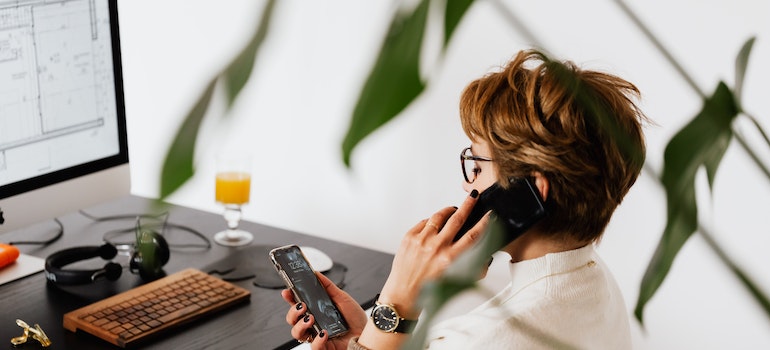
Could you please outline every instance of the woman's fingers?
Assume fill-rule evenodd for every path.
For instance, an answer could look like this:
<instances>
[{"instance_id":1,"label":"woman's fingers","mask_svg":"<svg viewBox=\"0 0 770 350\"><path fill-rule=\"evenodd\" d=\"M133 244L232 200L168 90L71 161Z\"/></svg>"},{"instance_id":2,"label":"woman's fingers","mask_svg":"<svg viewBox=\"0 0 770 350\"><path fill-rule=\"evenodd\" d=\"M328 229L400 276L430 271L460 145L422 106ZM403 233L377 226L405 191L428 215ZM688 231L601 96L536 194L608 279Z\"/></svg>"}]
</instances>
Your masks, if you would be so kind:
<instances>
[{"instance_id":1,"label":"woman's fingers","mask_svg":"<svg viewBox=\"0 0 770 350\"><path fill-rule=\"evenodd\" d=\"M451 242L471 212L477 201L479 192L474 189L466 198L460 206L460 207L450 213L445 220L445 223L442 228L441 233L443 240L447 242Z\"/></svg>"},{"instance_id":2,"label":"woman's fingers","mask_svg":"<svg viewBox=\"0 0 770 350\"><path fill-rule=\"evenodd\" d=\"M291 333L292 337L298 341L303 342L312 340L312 327L314 320L313 316L307 313L306 306L304 303L294 303L294 298L293 293L289 290L282 290L281 294L283 299L289 303L293 303L286 315L286 322L292 326Z\"/></svg>"},{"instance_id":3,"label":"woman's fingers","mask_svg":"<svg viewBox=\"0 0 770 350\"><path fill-rule=\"evenodd\" d=\"M434 237L438 236L437 244L442 245L452 242L452 241L470 214L478 199L479 191L473 190L466 198L460 207L446 207L433 214L429 219L421 221L408 232L419 237L418 240L423 242L435 239ZM473 244L480 236L483 233L486 226L487 219L481 219L461 240L460 247L464 248ZM458 245L453 242L452 246ZM458 249L461 251L465 249Z\"/></svg>"},{"instance_id":4,"label":"woman's fingers","mask_svg":"<svg viewBox=\"0 0 770 350\"><path fill-rule=\"evenodd\" d=\"M433 214L425 223L423 227L423 231L434 234L441 232L443 230L448 218L450 218L457 209L458 208L452 207L446 207Z\"/></svg>"},{"instance_id":5,"label":"woman's fingers","mask_svg":"<svg viewBox=\"0 0 770 350\"><path fill-rule=\"evenodd\" d=\"M284 300L291 305L296 304L296 301L292 292L288 289L284 289L281 291L281 295Z\"/></svg>"},{"instance_id":6,"label":"woman's fingers","mask_svg":"<svg viewBox=\"0 0 770 350\"><path fill-rule=\"evenodd\" d=\"M291 330L291 334L293 338L301 342L309 341L312 340L312 327L314 320L313 316L309 314L305 314L298 318L293 325Z\"/></svg>"},{"instance_id":7,"label":"woman's fingers","mask_svg":"<svg viewBox=\"0 0 770 350\"><path fill-rule=\"evenodd\" d=\"M286 320L289 325L294 325L297 321L299 319L306 313L306 305L303 303L298 303L290 307L288 313L287 311Z\"/></svg>"},{"instance_id":8,"label":"woman's fingers","mask_svg":"<svg viewBox=\"0 0 770 350\"><path fill-rule=\"evenodd\" d=\"M327 333L324 329L323 331L319 332L319 335L314 338L311 343L311 349L316 350L324 349L325 348L325 344L328 338Z\"/></svg>"},{"instance_id":9,"label":"woman's fingers","mask_svg":"<svg viewBox=\"0 0 770 350\"><path fill-rule=\"evenodd\" d=\"M482 237L486 230L489 220L491 212L487 212L477 223L452 246L455 256L460 254L468 249L477 243Z\"/></svg>"}]
</instances>

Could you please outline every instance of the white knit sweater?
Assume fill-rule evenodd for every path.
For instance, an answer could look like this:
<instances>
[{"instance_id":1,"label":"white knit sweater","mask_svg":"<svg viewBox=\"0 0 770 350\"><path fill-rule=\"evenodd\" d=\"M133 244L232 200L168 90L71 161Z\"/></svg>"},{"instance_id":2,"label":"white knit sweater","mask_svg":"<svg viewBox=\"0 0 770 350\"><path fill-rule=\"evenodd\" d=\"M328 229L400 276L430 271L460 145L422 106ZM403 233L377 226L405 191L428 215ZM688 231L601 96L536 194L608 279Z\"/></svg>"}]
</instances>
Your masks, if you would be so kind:
<instances>
[{"instance_id":1,"label":"white knit sweater","mask_svg":"<svg viewBox=\"0 0 770 350\"><path fill-rule=\"evenodd\" d=\"M430 350L452 349L631 349L631 344L628 312L616 282L591 245L582 248L565 252L550 254L540 258L510 264L510 283L496 296L469 313L443 321L431 328L427 345Z\"/></svg>"}]
</instances>

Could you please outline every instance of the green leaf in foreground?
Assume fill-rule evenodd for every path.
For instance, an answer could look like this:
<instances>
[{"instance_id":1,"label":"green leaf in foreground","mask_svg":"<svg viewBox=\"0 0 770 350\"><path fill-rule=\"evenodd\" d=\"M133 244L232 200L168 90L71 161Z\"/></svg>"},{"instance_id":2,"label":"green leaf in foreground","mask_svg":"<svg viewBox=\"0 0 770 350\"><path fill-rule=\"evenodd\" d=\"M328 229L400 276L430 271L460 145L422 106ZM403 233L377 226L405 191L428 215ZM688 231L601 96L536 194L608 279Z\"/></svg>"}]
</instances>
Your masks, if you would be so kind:
<instances>
[{"instance_id":1,"label":"green leaf in foreground","mask_svg":"<svg viewBox=\"0 0 770 350\"><path fill-rule=\"evenodd\" d=\"M231 106L249 79L255 65L256 57L263 42L267 34L275 3L275 0L269 0L264 9L257 29L247 45L239 54L228 66L222 74L225 84L228 102L227 106Z\"/></svg>"},{"instance_id":2,"label":"green leaf in foreground","mask_svg":"<svg viewBox=\"0 0 770 350\"><path fill-rule=\"evenodd\" d=\"M751 50L753 46L755 39L756 38L752 37L743 45L736 58L735 71L735 85L734 89L735 95L735 99L739 105L741 102L743 85L745 80L745 75Z\"/></svg>"},{"instance_id":3,"label":"green leaf in foreground","mask_svg":"<svg viewBox=\"0 0 770 350\"><path fill-rule=\"evenodd\" d=\"M406 345L404 349L422 349L426 339L428 327L435 316L446 303L454 297L466 290L475 288L483 269L487 266L489 259L502 245L504 235L500 224L490 220L487 230L479 243L464 253L447 269L442 277L436 281L425 286L421 292L420 303L424 309L421 315L421 325L416 331L414 335Z\"/></svg>"},{"instance_id":4,"label":"green leaf in foreground","mask_svg":"<svg viewBox=\"0 0 770 350\"><path fill-rule=\"evenodd\" d=\"M447 0L446 3L444 23L444 39L443 46L446 47L452 36L457 26L467 11L469 7L473 4L474 0Z\"/></svg>"},{"instance_id":5,"label":"green leaf in foreground","mask_svg":"<svg viewBox=\"0 0 770 350\"><path fill-rule=\"evenodd\" d=\"M435 282L427 284L421 292L420 303L424 308L420 318L420 325L413 336L403 349L412 350L423 349L432 321L445 304L464 291L478 288L477 282L480 278L483 270L487 268L491 256L504 246L507 235L503 232L503 228L500 223L490 219L487 229L480 242L464 253L447 269L442 277ZM571 345L558 340L554 334L549 334L519 318L509 317L508 322L509 326L524 334L530 334L539 339L545 348L562 349L575 349ZM492 293L488 293L488 297L492 299Z\"/></svg>"},{"instance_id":6,"label":"green leaf in foreground","mask_svg":"<svg viewBox=\"0 0 770 350\"><path fill-rule=\"evenodd\" d=\"M643 324L643 309L660 286L671 268L674 259L684 244L698 227L697 218L697 206L695 194L695 177L698 169L702 166L706 168L711 184L723 155L729 145L732 135L731 125L739 110L732 93L724 83L720 83L712 96L704 101L703 108L696 117L673 137L666 147L664 155L664 167L661 181L666 191L667 203L667 223L658 246L642 279L639 298L635 310L635 315L639 322Z\"/></svg>"},{"instance_id":7,"label":"green leaf in foreground","mask_svg":"<svg viewBox=\"0 0 770 350\"><path fill-rule=\"evenodd\" d=\"M377 60L362 90L352 116L350 125L342 145L344 163L350 167L350 157L355 146L367 136L378 128L394 118L410 104L424 89L425 85L419 75L419 58L427 17L429 1L424 0L411 12L399 13L394 17Z\"/></svg>"},{"instance_id":8,"label":"green leaf in foreground","mask_svg":"<svg viewBox=\"0 0 770 350\"><path fill-rule=\"evenodd\" d=\"M160 184L160 200L164 199L177 190L194 175L194 158L195 146L200 127L208 109L216 84L220 79L224 80L227 96L227 104L229 108L250 77L255 61L257 53L266 36L274 6L276 0L270 0L263 11L261 20L253 36L247 45L219 75L213 77L190 111L186 116L167 153L162 168Z\"/></svg>"},{"instance_id":9,"label":"green leaf in foreground","mask_svg":"<svg viewBox=\"0 0 770 350\"><path fill-rule=\"evenodd\" d=\"M186 117L170 147L165 158L161 174L160 200L162 200L182 186L194 173L194 167L193 160L196 141L198 132L211 100L216 82L216 80L212 80L197 101L195 105Z\"/></svg>"}]
</instances>

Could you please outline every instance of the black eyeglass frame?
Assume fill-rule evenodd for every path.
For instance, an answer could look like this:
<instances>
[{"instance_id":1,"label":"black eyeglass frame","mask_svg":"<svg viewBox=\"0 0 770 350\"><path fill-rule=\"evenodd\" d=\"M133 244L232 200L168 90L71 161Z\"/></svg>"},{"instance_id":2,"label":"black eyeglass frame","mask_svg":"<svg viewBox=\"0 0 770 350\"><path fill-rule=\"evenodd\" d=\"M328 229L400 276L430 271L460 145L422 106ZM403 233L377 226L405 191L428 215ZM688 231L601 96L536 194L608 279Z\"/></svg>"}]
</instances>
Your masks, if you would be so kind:
<instances>
[{"instance_id":1,"label":"black eyeglass frame","mask_svg":"<svg viewBox=\"0 0 770 350\"><path fill-rule=\"evenodd\" d=\"M460 162L463 175L465 180L468 184L472 184L475 180L477 176L479 171L481 170L474 166L473 177L471 180L466 172L465 161L469 160L476 161L485 161L489 162L494 161L493 159L486 157L471 155L465 153L472 151L470 146L465 148L461 151L460 158Z\"/></svg>"}]
</instances>

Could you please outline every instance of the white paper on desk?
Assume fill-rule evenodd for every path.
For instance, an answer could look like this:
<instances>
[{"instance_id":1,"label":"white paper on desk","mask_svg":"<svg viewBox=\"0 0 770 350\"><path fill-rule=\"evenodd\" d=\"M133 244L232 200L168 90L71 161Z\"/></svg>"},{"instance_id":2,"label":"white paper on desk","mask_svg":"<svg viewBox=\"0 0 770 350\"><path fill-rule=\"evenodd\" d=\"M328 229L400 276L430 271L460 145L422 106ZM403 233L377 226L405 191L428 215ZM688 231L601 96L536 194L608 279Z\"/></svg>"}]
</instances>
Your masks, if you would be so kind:
<instances>
[{"instance_id":1,"label":"white paper on desk","mask_svg":"<svg viewBox=\"0 0 770 350\"><path fill-rule=\"evenodd\" d=\"M0 271L0 285L16 280L41 271L44 269L45 260L44 259L24 254L20 254L19 256L13 264L3 267Z\"/></svg>"}]
</instances>

